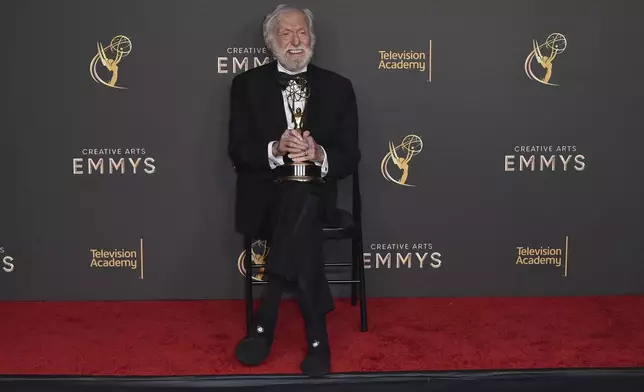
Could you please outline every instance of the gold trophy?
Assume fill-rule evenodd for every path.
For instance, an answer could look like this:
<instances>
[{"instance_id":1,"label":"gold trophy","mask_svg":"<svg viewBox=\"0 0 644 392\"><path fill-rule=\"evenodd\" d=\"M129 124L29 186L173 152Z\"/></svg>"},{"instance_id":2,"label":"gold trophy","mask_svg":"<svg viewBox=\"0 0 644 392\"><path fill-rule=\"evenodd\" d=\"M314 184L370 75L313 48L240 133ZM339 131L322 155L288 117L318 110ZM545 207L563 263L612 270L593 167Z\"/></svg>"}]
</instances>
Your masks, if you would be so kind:
<instances>
[{"instance_id":1,"label":"gold trophy","mask_svg":"<svg viewBox=\"0 0 644 392\"><path fill-rule=\"evenodd\" d=\"M310 91L307 80L301 77L296 77L288 83L285 89L287 102L292 116L295 130L302 136L303 131L304 116L307 106L307 102L310 95ZM278 168L279 172L277 182L288 181L311 182L323 182L321 174L321 168L312 162L306 161L304 162L290 162L283 165ZM303 100L304 106L304 111L299 107L295 109L295 103Z\"/></svg>"}]
</instances>

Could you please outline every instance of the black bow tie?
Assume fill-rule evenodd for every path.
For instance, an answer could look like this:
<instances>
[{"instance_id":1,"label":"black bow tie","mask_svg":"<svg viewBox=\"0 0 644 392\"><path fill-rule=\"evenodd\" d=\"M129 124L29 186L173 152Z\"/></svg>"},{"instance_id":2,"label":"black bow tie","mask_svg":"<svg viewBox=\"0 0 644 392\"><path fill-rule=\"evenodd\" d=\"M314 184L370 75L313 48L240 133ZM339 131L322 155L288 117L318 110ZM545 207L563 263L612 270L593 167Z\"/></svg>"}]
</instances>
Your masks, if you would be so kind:
<instances>
[{"instance_id":1,"label":"black bow tie","mask_svg":"<svg viewBox=\"0 0 644 392\"><path fill-rule=\"evenodd\" d=\"M290 81L295 79L298 78L306 78L306 72L302 72L294 75L285 73L283 72L278 72L278 76L277 80L283 91L286 87L287 87Z\"/></svg>"}]
</instances>

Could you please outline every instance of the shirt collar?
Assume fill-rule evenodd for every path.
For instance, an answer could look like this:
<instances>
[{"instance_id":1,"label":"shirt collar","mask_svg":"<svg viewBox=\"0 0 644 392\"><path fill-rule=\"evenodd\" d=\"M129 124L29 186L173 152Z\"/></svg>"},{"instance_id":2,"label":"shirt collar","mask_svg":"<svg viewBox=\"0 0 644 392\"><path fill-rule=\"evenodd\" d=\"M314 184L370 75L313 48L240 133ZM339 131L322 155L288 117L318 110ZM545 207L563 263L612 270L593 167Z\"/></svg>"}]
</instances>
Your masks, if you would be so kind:
<instances>
[{"instance_id":1,"label":"shirt collar","mask_svg":"<svg viewBox=\"0 0 644 392\"><path fill-rule=\"evenodd\" d=\"M277 63L278 70L279 72L283 72L291 75L307 71L307 66L306 66L300 70L294 72L286 69L279 63L279 60Z\"/></svg>"}]
</instances>

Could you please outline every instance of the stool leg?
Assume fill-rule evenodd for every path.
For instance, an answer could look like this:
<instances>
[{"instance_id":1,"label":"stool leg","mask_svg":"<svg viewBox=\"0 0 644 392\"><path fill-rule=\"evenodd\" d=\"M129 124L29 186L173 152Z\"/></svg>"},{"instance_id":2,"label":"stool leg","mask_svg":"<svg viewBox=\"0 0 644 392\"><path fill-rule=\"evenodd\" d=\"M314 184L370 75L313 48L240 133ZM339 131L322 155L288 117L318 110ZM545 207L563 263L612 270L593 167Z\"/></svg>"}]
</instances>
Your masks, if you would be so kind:
<instances>
[{"instance_id":1,"label":"stool leg","mask_svg":"<svg viewBox=\"0 0 644 392\"><path fill-rule=\"evenodd\" d=\"M355 281L358 280L358 273L360 258L360 253L358 247L358 240L354 237L352 240L352 261L351 280ZM357 299L358 283L351 283L351 305L356 307L357 303Z\"/></svg>"},{"instance_id":2,"label":"stool leg","mask_svg":"<svg viewBox=\"0 0 644 392\"><path fill-rule=\"evenodd\" d=\"M357 246L359 255L358 260L358 269L360 285L360 297L361 319L361 331L365 333L368 329L367 314L366 285L365 280L364 259L362 237L361 233L360 233Z\"/></svg>"},{"instance_id":3,"label":"stool leg","mask_svg":"<svg viewBox=\"0 0 644 392\"><path fill-rule=\"evenodd\" d=\"M253 306L252 289L252 277L253 273L252 264L252 237L245 237L244 244L245 254L244 263L246 272L245 283L246 311L247 335L249 337L252 327Z\"/></svg>"}]
</instances>

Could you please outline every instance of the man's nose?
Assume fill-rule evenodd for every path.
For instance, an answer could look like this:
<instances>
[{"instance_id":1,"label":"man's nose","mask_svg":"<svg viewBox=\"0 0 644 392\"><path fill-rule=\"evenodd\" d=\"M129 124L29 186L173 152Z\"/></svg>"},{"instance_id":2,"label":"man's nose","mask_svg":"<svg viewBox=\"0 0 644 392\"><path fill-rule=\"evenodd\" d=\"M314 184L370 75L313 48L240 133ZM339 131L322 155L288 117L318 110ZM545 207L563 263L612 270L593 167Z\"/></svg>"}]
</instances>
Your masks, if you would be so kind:
<instances>
[{"instance_id":1,"label":"man's nose","mask_svg":"<svg viewBox=\"0 0 644 392\"><path fill-rule=\"evenodd\" d=\"M291 39L291 44L294 46L298 46L300 43L300 39L298 35L296 33Z\"/></svg>"}]
</instances>

